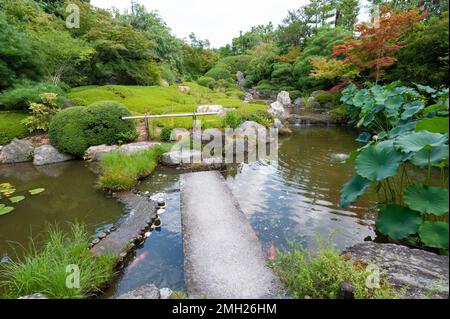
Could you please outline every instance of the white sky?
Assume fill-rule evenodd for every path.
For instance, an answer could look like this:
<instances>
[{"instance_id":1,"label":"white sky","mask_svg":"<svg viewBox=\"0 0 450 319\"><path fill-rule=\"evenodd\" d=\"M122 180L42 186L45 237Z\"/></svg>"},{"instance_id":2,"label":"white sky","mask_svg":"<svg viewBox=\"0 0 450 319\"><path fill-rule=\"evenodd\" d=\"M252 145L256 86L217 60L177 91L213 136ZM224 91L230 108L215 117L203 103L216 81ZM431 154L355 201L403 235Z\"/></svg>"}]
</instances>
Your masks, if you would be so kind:
<instances>
[{"instance_id":1,"label":"white sky","mask_svg":"<svg viewBox=\"0 0 450 319\"><path fill-rule=\"evenodd\" d=\"M238 36L240 30L247 31L253 26L261 24L273 23L276 28L287 15L287 11L291 9L296 9L309 2L309 0L139 0L149 11L153 10L157 10L176 36L180 38L187 38L190 33L194 32L200 39L209 39L213 47L219 47L231 43L232 38ZM112 7L116 7L122 11L129 6L130 0L91 0L91 4L98 7L107 9Z\"/></svg>"}]
</instances>

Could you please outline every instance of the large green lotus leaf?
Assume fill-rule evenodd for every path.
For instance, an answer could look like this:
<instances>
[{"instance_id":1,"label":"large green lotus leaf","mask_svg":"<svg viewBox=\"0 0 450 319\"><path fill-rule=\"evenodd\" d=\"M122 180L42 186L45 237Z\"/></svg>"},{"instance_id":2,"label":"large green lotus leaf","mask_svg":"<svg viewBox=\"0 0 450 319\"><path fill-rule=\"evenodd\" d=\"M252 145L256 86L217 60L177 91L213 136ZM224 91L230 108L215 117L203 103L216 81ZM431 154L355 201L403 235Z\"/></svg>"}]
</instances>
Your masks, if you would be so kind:
<instances>
[{"instance_id":1,"label":"large green lotus leaf","mask_svg":"<svg viewBox=\"0 0 450 319\"><path fill-rule=\"evenodd\" d=\"M420 226L419 233L422 242L429 247L438 248L448 250L449 248L449 224L445 222L433 222L427 221Z\"/></svg>"},{"instance_id":2,"label":"large green lotus leaf","mask_svg":"<svg viewBox=\"0 0 450 319\"><path fill-rule=\"evenodd\" d=\"M366 103L371 100L370 95L369 97L368 91L363 89L357 92L352 101L354 106L359 107L359 108L363 106Z\"/></svg>"},{"instance_id":3,"label":"large green lotus leaf","mask_svg":"<svg viewBox=\"0 0 450 319\"><path fill-rule=\"evenodd\" d=\"M402 113L401 118L402 120L406 120L410 118L419 112L425 107L425 103L421 101L413 101L413 102L405 104L404 109L405 107L405 111Z\"/></svg>"},{"instance_id":4,"label":"large green lotus leaf","mask_svg":"<svg viewBox=\"0 0 450 319\"><path fill-rule=\"evenodd\" d=\"M435 117L431 118L428 118L418 121L415 129L417 133L418 132L424 130L434 133L448 133L449 131L449 118L447 117Z\"/></svg>"},{"instance_id":5,"label":"large green lotus leaf","mask_svg":"<svg viewBox=\"0 0 450 319\"><path fill-rule=\"evenodd\" d=\"M421 132L416 132L404 134L396 138L395 142L395 146L403 151L407 153L412 152L417 152L425 148L436 147L444 145L448 142L448 135L446 134L433 133L426 131L419 131Z\"/></svg>"},{"instance_id":6,"label":"large green lotus leaf","mask_svg":"<svg viewBox=\"0 0 450 319\"><path fill-rule=\"evenodd\" d=\"M387 98L385 104L386 110L387 108L388 113L392 114L396 114L404 103L404 98L400 95L395 95L397 96L392 96Z\"/></svg>"},{"instance_id":7,"label":"large green lotus leaf","mask_svg":"<svg viewBox=\"0 0 450 319\"><path fill-rule=\"evenodd\" d=\"M422 218L420 213L414 211L406 207L394 204L388 206L381 211L376 222L376 226L379 231L395 240L400 240L405 238L410 235L418 233L419 227L422 223Z\"/></svg>"},{"instance_id":8,"label":"large green lotus leaf","mask_svg":"<svg viewBox=\"0 0 450 319\"><path fill-rule=\"evenodd\" d=\"M434 148L430 150L426 150L424 149L414 154L414 155L411 159L411 163L419 167L427 167L430 163L431 165L443 163L449 160L449 148L448 144L443 146L434 147Z\"/></svg>"},{"instance_id":9,"label":"large green lotus leaf","mask_svg":"<svg viewBox=\"0 0 450 319\"><path fill-rule=\"evenodd\" d=\"M419 90L422 91L423 91L429 94L433 94L437 92L436 89L432 88L428 86L422 85L415 83L414 83Z\"/></svg>"},{"instance_id":10,"label":"large green lotus leaf","mask_svg":"<svg viewBox=\"0 0 450 319\"><path fill-rule=\"evenodd\" d=\"M365 144L369 143L372 139L372 135L370 133L366 132L362 132L358 137L356 140L357 142Z\"/></svg>"},{"instance_id":11,"label":"large green lotus leaf","mask_svg":"<svg viewBox=\"0 0 450 319\"><path fill-rule=\"evenodd\" d=\"M352 204L366 191L370 184L369 180L358 175L354 176L349 182L344 185L341 191L340 195L340 207L345 208Z\"/></svg>"},{"instance_id":12,"label":"large green lotus leaf","mask_svg":"<svg viewBox=\"0 0 450 319\"><path fill-rule=\"evenodd\" d=\"M419 184L415 184L410 186L405 190L404 195L404 199L406 204L412 209L421 212L425 214L432 214L437 216L441 216L445 214L449 211L449 193L448 189L442 188L433 187L426 185Z\"/></svg>"},{"instance_id":13,"label":"large green lotus leaf","mask_svg":"<svg viewBox=\"0 0 450 319\"><path fill-rule=\"evenodd\" d=\"M356 160L356 171L359 175L372 181L378 181L397 174L398 169L403 160L403 155L393 147L393 141L385 141L378 144L370 146L362 151L358 156Z\"/></svg>"},{"instance_id":14,"label":"large green lotus leaf","mask_svg":"<svg viewBox=\"0 0 450 319\"><path fill-rule=\"evenodd\" d=\"M405 133L406 132L413 132L416 127L416 123L415 121L411 121L401 125L399 125L395 127L388 132L388 137L392 139L393 139Z\"/></svg>"}]
</instances>

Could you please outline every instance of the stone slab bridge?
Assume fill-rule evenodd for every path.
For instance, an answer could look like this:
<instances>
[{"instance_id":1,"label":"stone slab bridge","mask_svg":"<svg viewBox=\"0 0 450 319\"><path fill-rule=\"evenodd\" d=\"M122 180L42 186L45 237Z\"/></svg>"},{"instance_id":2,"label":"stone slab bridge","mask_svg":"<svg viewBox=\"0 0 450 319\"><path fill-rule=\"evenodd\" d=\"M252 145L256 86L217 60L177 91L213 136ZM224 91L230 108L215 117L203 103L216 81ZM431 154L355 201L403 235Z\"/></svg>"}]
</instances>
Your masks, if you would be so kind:
<instances>
[{"instance_id":1,"label":"stone slab bridge","mask_svg":"<svg viewBox=\"0 0 450 319\"><path fill-rule=\"evenodd\" d=\"M221 174L217 171L189 173L181 175L181 209L183 241L185 260L185 281L189 296L196 298L221 299L243 299L282 298L285 294L281 284L278 278L267 265L262 248L254 231Z\"/></svg>"}]
</instances>

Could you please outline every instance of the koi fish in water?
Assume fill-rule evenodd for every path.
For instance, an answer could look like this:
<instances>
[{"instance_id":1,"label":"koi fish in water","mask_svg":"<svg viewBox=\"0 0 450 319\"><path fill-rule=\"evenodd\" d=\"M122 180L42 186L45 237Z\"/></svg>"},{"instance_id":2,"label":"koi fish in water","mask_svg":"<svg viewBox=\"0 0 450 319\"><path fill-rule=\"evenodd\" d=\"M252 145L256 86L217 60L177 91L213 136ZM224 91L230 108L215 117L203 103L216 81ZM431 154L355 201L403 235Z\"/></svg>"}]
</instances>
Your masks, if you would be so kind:
<instances>
[{"instance_id":1,"label":"koi fish in water","mask_svg":"<svg viewBox=\"0 0 450 319\"><path fill-rule=\"evenodd\" d=\"M276 256L276 248L274 244L273 244L269 247L268 252L268 256L269 260L275 260Z\"/></svg>"},{"instance_id":2,"label":"koi fish in water","mask_svg":"<svg viewBox=\"0 0 450 319\"><path fill-rule=\"evenodd\" d=\"M135 258L128 268L129 269L133 269L135 267L147 257L148 257L149 253L146 251L144 252Z\"/></svg>"}]
</instances>

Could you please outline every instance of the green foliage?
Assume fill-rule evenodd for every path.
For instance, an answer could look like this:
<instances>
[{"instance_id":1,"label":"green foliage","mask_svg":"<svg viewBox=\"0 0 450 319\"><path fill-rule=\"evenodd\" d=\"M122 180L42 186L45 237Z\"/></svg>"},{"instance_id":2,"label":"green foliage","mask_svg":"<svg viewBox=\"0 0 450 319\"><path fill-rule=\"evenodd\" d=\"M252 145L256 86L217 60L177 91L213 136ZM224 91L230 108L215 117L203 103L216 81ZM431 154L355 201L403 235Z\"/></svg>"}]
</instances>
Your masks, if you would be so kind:
<instances>
[{"instance_id":1,"label":"green foliage","mask_svg":"<svg viewBox=\"0 0 450 319\"><path fill-rule=\"evenodd\" d=\"M60 106L67 96L65 91L61 87L54 85L50 83L38 83L25 81L25 82L16 83L13 87L8 90L4 91L0 94L0 109L7 110L27 110L31 102L32 103L39 103L41 100L41 95L45 93L52 93L57 94L57 98L56 103Z\"/></svg>"},{"instance_id":2,"label":"green foliage","mask_svg":"<svg viewBox=\"0 0 450 319\"><path fill-rule=\"evenodd\" d=\"M120 145L129 143L133 142L139 137L139 133L137 131L129 130L131 131L121 132L117 134L116 135L117 139L117 143Z\"/></svg>"},{"instance_id":3,"label":"green foliage","mask_svg":"<svg viewBox=\"0 0 450 319\"><path fill-rule=\"evenodd\" d=\"M12 139L16 138L20 139L26 137L28 134L28 128L24 125L22 121L26 118L27 114L22 112L10 111L0 111L0 145L4 145L9 143Z\"/></svg>"},{"instance_id":4,"label":"green foliage","mask_svg":"<svg viewBox=\"0 0 450 319\"><path fill-rule=\"evenodd\" d=\"M171 140L171 136L173 129L169 127L163 127L160 134L160 141L163 142L170 142Z\"/></svg>"},{"instance_id":5,"label":"green foliage","mask_svg":"<svg viewBox=\"0 0 450 319\"><path fill-rule=\"evenodd\" d=\"M247 68L249 64L251 57L250 55L238 55L236 56L230 56L220 59L217 63L217 65L225 67L234 75L239 71L244 72Z\"/></svg>"},{"instance_id":6,"label":"green foliage","mask_svg":"<svg viewBox=\"0 0 450 319\"><path fill-rule=\"evenodd\" d=\"M42 103L31 103L29 108L31 115L26 118L23 122L27 127L30 133L39 130L46 132L48 129L51 119L59 110L56 99L58 95L51 93L45 93L41 95Z\"/></svg>"},{"instance_id":7,"label":"green foliage","mask_svg":"<svg viewBox=\"0 0 450 319\"><path fill-rule=\"evenodd\" d=\"M205 76L208 77L212 78L216 80L228 80L231 78L231 74L229 70L226 68L218 66L217 66L213 68L206 73Z\"/></svg>"},{"instance_id":8,"label":"green foliage","mask_svg":"<svg viewBox=\"0 0 450 319\"><path fill-rule=\"evenodd\" d=\"M214 88L216 83L214 78L210 77L203 76L199 78L198 77L197 83L202 86L212 89Z\"/></svg>"},{"instance_id":9,"label":"green foliage","mask_svg":"<svg viewBox=\"0 0 450 319\"><path fill-rule=\"evenodd\" d=\"M255 112L254 112L249 115L247 119L250 121L254 121L268 128L272 127L274 122L275 117L271 114L264 110L259 110Z\"/></svg>"},{"instance_id":10,"label":"green foliage","mask_svg":"<svg viewBox=\"0 0 450 319\"><path fill-rule=\"evenodd\" d=\"M245 73L247 74L246 81L250 84L255 84L265 79L270 79L273 70L273 66L279 53L279 51L277 47L270 43L262 43L256 46L252 52L251 59L249 63L248 67Z\"/></svg>"},{"instance_id":11,"label":"green foliage","mask_svg":"<svg viewBox=\"0 0 450 319\"><path fill-rule=\"evenodd\" d=\"M385 86L375 85L368 89L357 90L353 85L343 91L341 99L355 116L359 126L367 128L377 135L373 142L370 138L372 134L366 133L369 137L366 141L367 145L352 153L351 159L355 160L357 177L344 186L341 192L341 206L347 206L351 204L368 189L368 180L372 184L377 195L381 212L376 222L377 229L382 233L396 240L405 240L435 248L448 250L448 215L449 210L448 175L448 127L444 125L448 123L448 89L438 90L417 84L418 90L393 83ZM408 170L412 164L424 174L409 175ZM434 222L446 223L447 227L426 224L430 219ZM440 229L438 238L431 236L430 229ZM441 176L433 179L432 174ZM437 182L441 187L436 187Z\"/></svg>"},{"instance_id":12,"label":"green foliage","mask_svg":"<svg viewBox=\"0 0 450 319\"><path fill-rule=\"evenodd\" d=\"M330 111L331 116L334 123L345 124L349 122L350 120L347 110L348 109L344 106L340 106L336 108L335 108Z\"/></svg>"},{"instance_id":13,"label":"green foliage","mask_svg":"<svg viewBox=\"0 0 450 319\"><path fill-rule=\"evenodd\" d=\"M355 299L396 299L400 297L385 278L381 278L380 288L371 289L367 288L366 284L368 277L371 273L366 271L366 267L362 267L344 259L339 255L339 251L330 244L319 242L313 254L306 249L292 245L290 252L280 252L275 260L271 265L277 273L291 294L296 299L303 299L307 297L314 299L338 299L339 286L342 282L347 281L351 283L355 290Z\"/></svg>"},{"instance_id":14,"label":"green foliage","mask_svg":"<svg viewBox=\"0 0 450 319\"><path fill-rule=\"evenodd\" d=\"M170 150L171 146L170 144L161 144L144 151L129 155L119 151L106 154L102 159L100 164L101 168L101 175L98 181L99 186L106 189L118 191L130 189L135 186L138 180L148 176L153 172L157 165L159 156Z\"/></svg>"},{"instance_id":15,"label":"green foliage","mask_svg":"<svg viewBox=\"0 0 450 319\"><path fill-rule=\"evenodd\" d=\"M449 224L445 222L431 222L427 221L429 222L425 222L420 226L419 233L421 239L427 246L435 248L440 248L448 251L449 247L449 243L448 239L449 233Z\"/></svg>"},{"instance_id":16,"label":"green foliage","mask_svg":"<svg viewBox=\"0 0 450 319\"><path fill-rule=\"evenodd\" d=\"M134 137L135 127L133 121L125 121L120 118L131 115L127 109L119 103L110 101L101 101L93 104L87 107L74 107L63 110L54 116L50 124L49 131L50 142L62 152L82 157L86 149L90 146L104 144L113 144L117 143L129 134Z\"/></svg>"},{"instance_id":17,"label":"green foliage","mask_svg":"<svg viewBox=\"0 0 450 319\"><path fill-rule=\"evenodd\" d=\"M223 118L223 126L225 127L229 127L235 129L245 122L245 120L241 113L236 111L228 111L230 112L226 112L224 117Z\"/></svg>"},{"instance_id":18,"label":"green foliage","mask_svg":"<svg viewBox=\"0 0 450 319\"><path fill-rule=\"evenodd\" d=\"M0 284L6 292L4 298L16 298L40 292L50 298L61 299L79 299L92 297L100 291L115 275L114 268L116 261L116 257L108 254L94 257L92 253L88 248L90 237L85 228L80 225L72 225L68 235L57 226L49 227L46 233L46 242L42 249L38 250L35 243L30 244L30 250L27 256L19 260L0 265L2 269L2 278ZM67 287L66 280L68 274L66 270L68 265L77 265L80 270L80 288Z\"/></svg>"}]
</instances>

